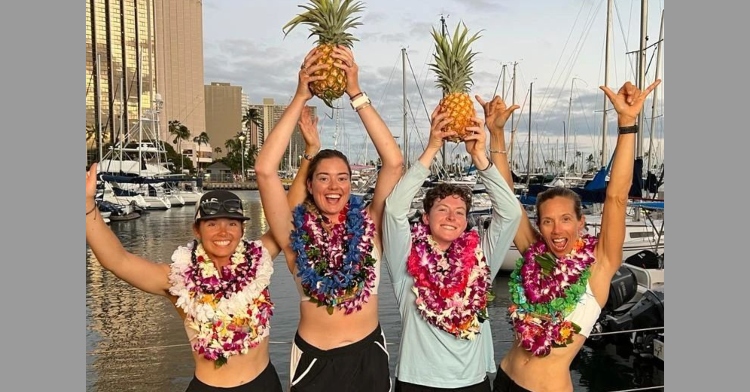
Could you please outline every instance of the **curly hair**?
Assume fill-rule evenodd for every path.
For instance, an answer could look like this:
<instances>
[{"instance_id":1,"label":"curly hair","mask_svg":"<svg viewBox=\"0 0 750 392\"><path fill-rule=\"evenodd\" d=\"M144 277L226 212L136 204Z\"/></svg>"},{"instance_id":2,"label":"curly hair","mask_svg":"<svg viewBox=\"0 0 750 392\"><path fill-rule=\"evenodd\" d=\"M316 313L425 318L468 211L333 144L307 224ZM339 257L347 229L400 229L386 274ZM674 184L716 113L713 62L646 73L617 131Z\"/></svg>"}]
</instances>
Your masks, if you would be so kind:
<instances>
[{"instance_id":1,"label":"curly hair","mask_svg":"<svg viewBox=\"0 0 750 392\"><path fill-rule=\"evenodd\" d=\"M437 200L443 199L449 196L456 196L462 199L465 203L467 212L469 211L472 203L472 194L468 187L450 184L441 183L428 191L423 200L423 206L425 213L429 213L434 204Z\"/></svg>"}]
</instances>

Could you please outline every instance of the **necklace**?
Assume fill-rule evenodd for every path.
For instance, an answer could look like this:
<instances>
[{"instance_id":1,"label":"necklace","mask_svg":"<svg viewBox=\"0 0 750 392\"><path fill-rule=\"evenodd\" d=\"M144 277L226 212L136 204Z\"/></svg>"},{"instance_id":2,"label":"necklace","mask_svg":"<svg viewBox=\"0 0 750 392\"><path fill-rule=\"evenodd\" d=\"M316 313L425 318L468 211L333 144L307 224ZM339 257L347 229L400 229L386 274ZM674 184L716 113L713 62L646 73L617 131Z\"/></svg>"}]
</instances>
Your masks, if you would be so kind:
<instances>
[{"instance_id":1,"label":"necklace","mask_svg":"<svg viewBox=\"0 0 750 392\"><path fill-rule=\"evenodd\" d=\"M273 270L273 262L268 252L260 240L250 242L243 239L237 246L229 264L218 270L205 252L201 243L194 241L185 247L180 247L173 253L169 279L171 284L169 292L177 297L176 306L185 311L188 327L197 332L196 338L191 341L192 348L206 359L213 360L217 368L226 363L230 356L247 353L250 349L256 347L270 332L270 319L273 313L273 306L268 287Z\"/></svg>"},{"instance_id":2,"label":"necklace","mask_svg":"<svg viewBox=\"0 0 750 392\"><path fill-rule=\"evenodd\" d=\"M593 251L597 241L596 237L585 235L577 240L572 251L560 259L548 252L546 244L542 239L532 245L516 263L516 268L510 275L509 286L512 304L509 308L511 322L520 340L521 346L536 356L547 356L553 347L563 347L573 342L573 334L580 332L580 327L572 322L563 319L574 310L585 290L590 273L590 267L595 260Z\"/></svg>"},{"instance_id":3,"label":"necklace","mask_svg":"<svg viewBox=\"0 0 750 392\"><path fill-rule=\"evenodd\" d=\"M491 281L489 268L479 243L479 236L475 230L462 233L449 247L446 251L442 251L431 235L428 226L418 222L412 229L412 243L411 252L407 262L407 270L414 280L413 290L416 295L416 304L421 316L429 323L459 338L473 340L479 332L480 324L488 318L487 303L492 300L490 287Z\"/></svg>"},{"instance_id":4,"label":"necklace","mask_svg":"<svg viewBox=\"0 0 750 392\"><path fill-rule=\"evenodd\" d=\"M371 294L375 279L375 259L371 256L374 245L375 225L366 212L361 198L352 196L340 215L343 219L343 223L335 223L329 232L323 227L324 219L313 203L306 202L296 207L293 212L294 229L291 234L291 247L297 253L296 263L303 291L313 302L326 307L329 314L333 313L334 307L342 310L347 314L360 310Z\"/></svg>"}]
</instances>

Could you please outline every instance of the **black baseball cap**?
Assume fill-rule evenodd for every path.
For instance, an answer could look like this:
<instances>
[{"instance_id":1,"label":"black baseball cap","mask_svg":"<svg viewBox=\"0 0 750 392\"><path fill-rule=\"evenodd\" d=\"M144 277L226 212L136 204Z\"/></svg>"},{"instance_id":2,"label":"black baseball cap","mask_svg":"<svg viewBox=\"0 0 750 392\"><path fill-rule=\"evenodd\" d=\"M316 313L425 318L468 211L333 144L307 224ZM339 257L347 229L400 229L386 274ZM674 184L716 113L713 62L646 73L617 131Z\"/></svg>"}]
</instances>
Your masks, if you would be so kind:
<instances>
[{"instance_id":1,"label":"black baseball cap","mask_svg":"<svg viewBox=\"0 0 750 392\"><path fill-rule=\"evenodd\" d=\"M251 219L244 215L242 201L235 193L225 190L214 190L206 193L202 196L196 206L195 222L203 220L222 218L233 219L244 221Z\"/></svg>"}]
</instances>

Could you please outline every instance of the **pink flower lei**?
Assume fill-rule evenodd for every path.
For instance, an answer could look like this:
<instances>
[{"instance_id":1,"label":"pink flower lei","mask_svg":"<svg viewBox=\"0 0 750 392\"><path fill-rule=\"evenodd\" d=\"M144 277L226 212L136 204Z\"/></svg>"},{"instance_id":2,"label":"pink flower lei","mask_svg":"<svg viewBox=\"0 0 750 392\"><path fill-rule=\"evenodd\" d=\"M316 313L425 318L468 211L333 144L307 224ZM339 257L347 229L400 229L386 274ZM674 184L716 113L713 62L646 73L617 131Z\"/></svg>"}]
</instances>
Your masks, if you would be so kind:
<instances>
[{"instance_id":1,"label":"pink flower lei","mask_svg":"<svg viewBox=\"0 0 750 392\"><path fill-rule=\"evenodd\" d=\"M573 334L580 332L580 327L569 321L564 320L575 308L586 289L586 285L590 274L590 267L594 262L594 249L598 238L586 234L577 240L573 250L567 255L559 259L547 251L546 243L541 239L532 245L516 263L516 268L510 275L509 286L512 304L508 310L512 324L520 340L521 346L536 356L547 356L553 347L563 347L573 342Z\"/></svg>"},{"instance_id":2,"label":"pink flower lei","mask_svg":"<svg viewBox=\"0 0 750 392\"><path fill-rule=\"evenodd\" d=\"M492 300L490 288L491 284L490 272L481 248L478 233L474 230L465 232L453 242L445 252L439 249L437 244L432 237L428 226L418 223L412 227L412 243L411 252L407 262L407 271L414 279L414 285L412 289L416 295L416 305L422 317L429 323L459 338L473 340L479 332L481 322L488 318L487 303Z\"/></svg>"}]
</instances>

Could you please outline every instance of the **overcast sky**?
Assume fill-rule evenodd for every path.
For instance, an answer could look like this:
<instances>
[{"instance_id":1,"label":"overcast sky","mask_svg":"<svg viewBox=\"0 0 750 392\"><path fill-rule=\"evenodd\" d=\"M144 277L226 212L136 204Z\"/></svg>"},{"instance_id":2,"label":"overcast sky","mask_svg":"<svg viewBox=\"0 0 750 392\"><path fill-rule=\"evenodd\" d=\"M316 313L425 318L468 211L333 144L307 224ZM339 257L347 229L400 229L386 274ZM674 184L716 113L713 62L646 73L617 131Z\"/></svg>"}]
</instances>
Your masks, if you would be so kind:
<instances>
[{"instance_id":1,"label":"overcast sky","mask_svg":"<svg viewBox=\"0 0 750 392\"><path fill-rule=\"evenodd\" d=\"M604 83L606 16L607 0L546 0L524 1L490 0L369 0L360 14L363 25L351 32L361 40L354 45L355 58L360 67L360 83L401 145L404 131L402 49L406 47L407 133L410 141L409 160L413 161L422 150L429 131L429 116L441 97L441 91L434 86L435 76L427 67L435 50L430 28L441 29L441 14L445 17L448 33L452 34L458 22L465 23L471 34L481 30L482 37L471 47L476 51L472 95L478 94L486 99L506 91L506 101L512 101L512 69L516 62L516 102L523 107L516 111L516 149L525 157L529 126L529 86L533 82L531 130L533 145L552 145L541 149L544 159L550 159L556 145L558 159L562 159L563 131L570 110L568 133L569 157L573 150L573 141L586 156L601 144L603 94L598 87ZM280 103L287 103L293 95L300 62L314 44L305 25L298 26L285 38L281 27L301 11L302 0L203 0L205 82L228 82L242 87L252 103L261 103L263 98L271 98ZM616 0L613 8L608 85L614 90L628 80L637 81L637 56L629 53L638 50L640 37L640 0ZM310 104L318 107L323 148L339 148L357 162L375 158L376 154L359 120L349 106L348 99L343 100L338 130L331 110L315 97ZM657 107L653 114L655 149L663 150L663 102L665 82L662 57L659 72L662 82L657 91ZM648 2L648 45L654 45L659 39L663 0ZM647 83L654 81L657 59L655 45L647 50ZM652 111L650 98L645 109L644 150L648 150ZM616 118L613 111L609 116L608 156L614 145ZM465 152L463 145L448 144L449 157ZM506 67L504 89L502 76L504 63Z\"/></svg>"}]
</instances>

